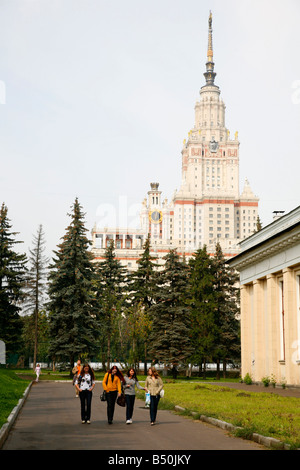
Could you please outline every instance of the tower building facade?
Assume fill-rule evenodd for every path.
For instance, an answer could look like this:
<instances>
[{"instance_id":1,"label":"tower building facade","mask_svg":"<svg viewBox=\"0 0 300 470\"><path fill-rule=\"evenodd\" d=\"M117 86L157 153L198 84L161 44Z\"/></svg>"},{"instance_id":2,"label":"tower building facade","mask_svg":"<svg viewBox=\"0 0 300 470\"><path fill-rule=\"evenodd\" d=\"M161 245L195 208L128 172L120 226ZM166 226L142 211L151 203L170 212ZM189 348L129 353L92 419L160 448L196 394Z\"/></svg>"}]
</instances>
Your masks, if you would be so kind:
<instances>
[{"instance_id":1,"label":"tower building facade","mask_svg":"<svg viewBox=\"0 0 300 470\"><path fill-rule=\"evenodd\" d=\"M247 180L241 196L239 188L239 148L238 133L235 131L233 138L225 122L225 105L220 95L220 89L215 83L216 74L214 70L212 32L212 17L210 13L209 22L206 70L204 74L205 83L200 90L200 100L196 102L194 127L189 132L188 139L183 141L182 158L182 176L181 187L175 195L173 200L174 210L174 244L186 252L205 245L213 252L216 242L220 243L224 253L231 255L238 250L237 244L242 239L251 235L256 228L258 213L258 199L253 193Z\"/></svg>"},{"instance_id":2,"label":"tower building facade","mask_svg":"<svg viewBox=\"0 0 300 470\"><path fill-rule=\"evenodd\" d=\"M208 41L206 69L204 73L205 82L200 91L200 99L195 104L195 115L194 124L183 143L182 151L181 182L179 190L174 193L171 201L162 200L158 183L151 183L147 196L143 202L140 216L141 224L140 232L146 237L150 235L152 247L158 257L163 257L169 249L175 248L187 257L191 256L197 249L206 245L209 252L214 253L216 243L219 242L225 256L231 257L239 252L238 243L256 230L258 211L258 199L253 193L247 180L241 194L239 186L239 144L237 131L232 136L225 122L225 107L219 87L215 83L216 73L214 69L212 23L211 13L208 22ZM93 232L93 239L96 235L95 228Z\"/></svg>"}]
</instances>

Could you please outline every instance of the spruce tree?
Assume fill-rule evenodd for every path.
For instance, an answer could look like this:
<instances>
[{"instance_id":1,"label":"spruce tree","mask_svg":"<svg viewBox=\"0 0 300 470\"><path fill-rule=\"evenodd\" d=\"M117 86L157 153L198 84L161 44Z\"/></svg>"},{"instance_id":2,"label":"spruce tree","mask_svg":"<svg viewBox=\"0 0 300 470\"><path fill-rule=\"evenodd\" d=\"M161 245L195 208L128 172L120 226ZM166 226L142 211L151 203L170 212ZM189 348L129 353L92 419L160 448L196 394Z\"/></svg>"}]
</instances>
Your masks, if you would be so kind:
<instances>
[{"instance_id":1,"label":"spruce tree","mask_svg":"<svg viewBox=\"0 0 300 470\"><path fill-rule=\"evenodd\" d=\"M214 350L214 354L218 364L221 359L223 362L223 372L225 373L227 362L240 359L240 336L239 313L239 287L238 289L239 276L234 270L227 265L220 244L217 242L215 254L213 258L213 265L215 281L215 289L217 298L216 319L216 325L218 330ZM219 368L217 372L219 373Z\"/></svg>"},{"instance_id":2,"label":"spruce tree","mask_svg":"<svg viewBox=\"0 0 300 470\"><path fill-rule=\"evenodd\" d=\"M216 336L218 332L216 321L217 298L216 297L214 272L211 258L207 252L206 245L201 249L197 250L194 257L190 259L189 263L191 271L190 278L190 294L191 316L191 333L193 349L192 359L193 363L204 364L204 376L205 374L207 361L212 359L214 345L216 340Z\"/></svg>"},{"instance_id":3,"label":"spruce tree","mask_svg":"<svg viewBox=\"0 0 300 470\"><path fill-rule=\"evenodd\" d=\"M152 318L152 326L149 341L149 348L153 358L157 361L163 362L167 366L171 367L174 378L177 378L178 369L179 365L185 364L191 353L190 337L189 335L190 331L189 327L190 323L189 309L187 305L188 269L187 265L181 261L175 248L169 252L164 258L165 262L164 269L159 274L157 282L157 290L154 303L151 308Z\"/></svg>"},{"instance_id":4,"label":"spruce tree","mask_svg":"<svg viewBox=\"0 0 300 470\"><path fill-rule=\"evenodd\" d=\"M67 228L62 243L58 246L58 250L54 252L56 257L50 267L49 286L50 336L50 343L49 354L58 359L68 359L72 370L75 357L80 357L85 354L90 355L97 350L98 326L95 311L95 300L93 294L93 275L94 271L91 252L88 250L91 243L86 236L86 229L84 225L84 215L77 198L73 205L73 211L70 215L72 221Z\"/></svg>"},{"instance_id":5,"label":"spruce tree","mask_svg":"<svg viewBox=\"0 0 300 470\"><path fill-rule=\"evenodd\" d=\"M150 242L150 237L148 236L143 247L143 251L142 256L138 259L137 263L138 267L136 271L131 274L130 279L131 299L132 303L137 304L142 304L146 310L150 308L153 302L153 296L155 281L155 269L156 265L154 261L156 258L152 257L150 251L151 247Z\"/></svg>"},{"instance_id":6,"label":"spruce tree","mask_svg":"<svg viewBox=\"0 0 300 470\"><path fill-rule=\"evenodd\" d=\"M130 296L131 308L129 311L132 318L128 320L131 325L137 324L139 325L140 337L142 338L144 346L144 373L147 374L147 342L150 331L151 323L150 307L153 303L153 298L155 289L156 275L155 267L156 269L155 258L150 254L151 247L150 242L150 238L148 235L143 247L143 252L137 263L138 267L136 271L131 274L130 279ZM139 318L138 321L135 319Z\"/></svg>"},{"instance_id":7,"label":"spruce tree","mask_svg":"<svg viewBox=\"0 0 300 470\"><path fill-rule=\"evenodd\" d=\"M26 268L26 254L21 254L15 251L15 244L23 243L15 239L17 232L12 232L10 221L8 217L8 210L3 202L0 212L0 339L6 344L6 353L17 353L21 344L22 322L19 313L21 309L24 298L24 292Z\"/></svg>"},{"instance_id":8,"label":"spruce tree","mask_svg":"<svg viewBox=\"0 0 300 470\"><path fill-rule=\"evenodd\" d=\"M104 261L95 264L94 288L97 301L97 308L99 320L101 327L101 336L103 347L103 362L107 360L107 367L109 370L112 357L112 345L113 339L117 337L119 332L118 325L118 321L121 320L122 311L126 300L127 293L126 282L127 284L126 271L115 257L115 250L113 240L110 240L105 250Z\"/></svg>"}]
</instances>

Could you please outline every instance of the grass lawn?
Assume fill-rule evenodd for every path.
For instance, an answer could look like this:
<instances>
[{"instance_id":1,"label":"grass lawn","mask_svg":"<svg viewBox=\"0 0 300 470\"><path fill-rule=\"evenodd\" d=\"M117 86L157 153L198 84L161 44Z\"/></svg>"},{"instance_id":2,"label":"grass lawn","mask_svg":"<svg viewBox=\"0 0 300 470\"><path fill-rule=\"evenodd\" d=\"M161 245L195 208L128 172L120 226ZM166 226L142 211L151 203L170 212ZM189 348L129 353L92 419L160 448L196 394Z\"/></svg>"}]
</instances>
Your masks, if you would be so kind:
<instances>
[{"instance_id":1,"label":"grass lawn","mask_svg":"<svg viewBox=\"0 0 300 470\"><path fill-rule=\"evenodd\" d=\"M14 371L6 369L0 369L0 427L7 422L7 419L14 407L18 404L19 400L23 395L26 389L30 382L30 380L23 380L16 375Z\"/></svg>"},{"instance_id":2,"label":"grass lawn","mask_svg":"<svg viewBox=\"0 0 300 470\"><path fill-rule=\"evenodd\" d=\"M267 393L247 392L229 387L206 384L184 383L166 383L164 386L165 392L165 396L160 402L162 408L172 409L175 405L179 405L189 411L199 412L199 415L204 415L222 420L237 426L243 427L245 431L242 435L246 436L254 432L266 436L273 437L291 445L291 448L300 448L300 398L283 397L274 393Z\"/></svg>"}]
</instances>

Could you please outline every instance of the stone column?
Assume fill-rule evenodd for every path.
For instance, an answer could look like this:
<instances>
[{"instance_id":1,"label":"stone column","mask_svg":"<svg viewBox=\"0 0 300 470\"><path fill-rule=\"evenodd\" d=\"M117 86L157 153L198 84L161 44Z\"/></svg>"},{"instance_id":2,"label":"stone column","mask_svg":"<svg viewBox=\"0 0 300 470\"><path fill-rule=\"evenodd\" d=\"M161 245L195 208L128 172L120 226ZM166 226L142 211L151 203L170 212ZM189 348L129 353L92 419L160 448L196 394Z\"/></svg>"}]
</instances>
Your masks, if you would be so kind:
<instances>
[{"instance_id":1,"label":"stone column","mask_svg":"<svg viewBox=\"0 0 300 470\"><path fill-rule=\"evenodd\" d=\"M267 322L268 348L267 352L269 364L269 375L274 374L277 378L278 374L279 366L278 360L279 361L278 343L279 339L278 332L278 305L279 301L276 295L277 290L276 279L275 275L269 274L267 277Z\"/></svg>"}]
</instances>

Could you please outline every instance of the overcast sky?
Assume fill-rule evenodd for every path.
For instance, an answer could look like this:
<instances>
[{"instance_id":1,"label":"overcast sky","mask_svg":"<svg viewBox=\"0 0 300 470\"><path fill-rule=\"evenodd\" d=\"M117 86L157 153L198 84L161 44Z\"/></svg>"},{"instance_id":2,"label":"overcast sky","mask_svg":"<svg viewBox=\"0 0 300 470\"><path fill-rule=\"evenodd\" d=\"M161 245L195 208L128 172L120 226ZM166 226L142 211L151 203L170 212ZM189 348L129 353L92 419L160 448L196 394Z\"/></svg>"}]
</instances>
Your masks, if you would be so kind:
<instances>
[{"instance_id":1,"label":"overcast sky","mask_svg":"<svg viewBox=\"0 0 300 470\"><path fill-rule=\"evenodd\" d=\"M232 135L238 130L240 145L240 192L247 177L253 191L260 199L259 212L264 226L272 221L272 212L276 210L290 211L300 204L300 151L299 140L300 118L300 0L150 0L0 0L0 203L6 203L13 228L24 242L23 249L27 252L39 225L43 224L48 252L52 252L60 241L70 220L67 214L77 196L86 214L86 226L90 231L94 224L136 225L138 208L150 188L150 182L159 182L163 197L171 200L174 190L180 188L182 143L194 123L194 106L204 79L207 45L209 10L213 16L213 40L216 81L226 106L226 124Z\"/></svg>"}]
</instances>

